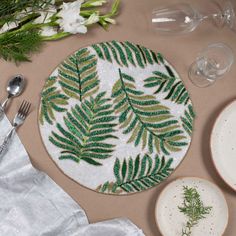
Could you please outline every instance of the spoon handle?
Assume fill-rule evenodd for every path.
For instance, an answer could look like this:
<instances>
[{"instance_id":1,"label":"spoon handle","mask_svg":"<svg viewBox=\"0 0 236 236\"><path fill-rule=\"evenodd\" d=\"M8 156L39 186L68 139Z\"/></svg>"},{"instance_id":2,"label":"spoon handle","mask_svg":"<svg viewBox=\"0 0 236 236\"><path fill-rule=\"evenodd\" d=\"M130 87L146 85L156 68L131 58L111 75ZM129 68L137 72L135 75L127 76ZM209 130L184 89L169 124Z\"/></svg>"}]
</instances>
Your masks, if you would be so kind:
<instances>
[{"instance_id":1,"label":"spoon handle","mask_svg":"<svg viewBox=\"0 0 236 236\"><path fill-rule=\"evenodd\" d=\"M11 98L11 96L8 96L3 103L0 103L0 122L2 120L4 113L5 110L8 103Z\"/></svg>"},{"instance_id":2,"label":"spoon handle","mask_svg":"<svg viewBox=\"0 0 236 236\"><path fill-rule=\"evenodd\" d=\"M5 100L1 105L1 106L3 109L4 111L8 103L12 96L10 95L8 95L8 96Z\"/></svg>"}]
</instances>

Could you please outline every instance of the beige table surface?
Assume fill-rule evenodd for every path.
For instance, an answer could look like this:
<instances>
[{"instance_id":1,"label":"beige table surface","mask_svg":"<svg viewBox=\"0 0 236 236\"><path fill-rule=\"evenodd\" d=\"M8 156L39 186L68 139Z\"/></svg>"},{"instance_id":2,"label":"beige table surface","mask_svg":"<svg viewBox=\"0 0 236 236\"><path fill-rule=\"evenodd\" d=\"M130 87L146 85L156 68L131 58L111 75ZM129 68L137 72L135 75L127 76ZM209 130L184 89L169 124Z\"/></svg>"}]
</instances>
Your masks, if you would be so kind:
<instances>
[{"instance_id":1,"label":"beige table surface","mask_svg":"<svg viewBox=\"0 0 236 236\"><path fill-rule=\"evenodd\" d=\"M44 171L85 209L91 223L115 217L128 217L141 228L142 228L147 236L159 236L160 234L156 226L154 216L154 208L156 200L161 190L173 179L183 176L197 176L213 181L222 189L228 202L230 215L229 223L225 236L236 236L236 194L221 180L213 166L210 155L209 146L209 140L212 127L219 111L229 102L236 97L236 64L224 78L210 87L202 89L195 87L189 80L187 74L188 67L194 59L199 50L213 42L224 42L231 46L236 54L236 35L227 29L217 29L209 22L203 23L194 33L176 37L164 37L152 31L149 26L148 18L152 9L163 4L175 2L171 0L123 0L121 12L118 19L118 25L110 28L109 33L98 27L92 28L88 34L70 37L62 41L46 44L41 53L33 56L32 63L24 63L17 67L12 63L0 61L0 99L7 95L4 91L6 83L10 76L16 73L23 73L28 79L27 89L24 94L13 102L7 113L9 118L12 118L22 100L27 99L33 103L33 110L23 127L19 131L19 135L29 154L33 164L37 168ZM113 39L118 40L128 40L132 42L141 44L151 49L162 52L169 61L174 65L184 81L191 95L197 115L192 145L185 159L180 166L168 180L156 187L145 192L129 196L110 196L99 194L84 188L64 175L51 160L44 147L38 130L37 115L40 99L39 95L46 78L65 57L81 47L94 43ZM206 0L196 1L204 9Z\"/></svg>"}]
</instances>

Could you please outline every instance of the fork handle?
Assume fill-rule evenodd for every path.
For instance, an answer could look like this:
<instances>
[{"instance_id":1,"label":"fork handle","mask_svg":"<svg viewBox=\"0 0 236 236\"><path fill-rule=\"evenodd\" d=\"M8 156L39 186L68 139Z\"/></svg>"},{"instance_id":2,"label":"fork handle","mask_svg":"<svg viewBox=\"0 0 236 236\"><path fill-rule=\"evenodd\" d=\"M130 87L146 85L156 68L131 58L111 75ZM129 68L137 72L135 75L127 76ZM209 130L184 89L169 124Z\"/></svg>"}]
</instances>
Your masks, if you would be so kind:
<instances>
[{"instance_id":1,"label":"fork handle","mask_svg":"<svg viewBox=\"0 0 236 236\"><path fill-rule=\"evenodd\" d=\"M5 137L3 142L0 146L0 158L2 158L5 154L7 151L10 144L12 140L12 138L15 133L16 127L13 127L9 132L6 137Z\"/></svg>"}]
</instances>

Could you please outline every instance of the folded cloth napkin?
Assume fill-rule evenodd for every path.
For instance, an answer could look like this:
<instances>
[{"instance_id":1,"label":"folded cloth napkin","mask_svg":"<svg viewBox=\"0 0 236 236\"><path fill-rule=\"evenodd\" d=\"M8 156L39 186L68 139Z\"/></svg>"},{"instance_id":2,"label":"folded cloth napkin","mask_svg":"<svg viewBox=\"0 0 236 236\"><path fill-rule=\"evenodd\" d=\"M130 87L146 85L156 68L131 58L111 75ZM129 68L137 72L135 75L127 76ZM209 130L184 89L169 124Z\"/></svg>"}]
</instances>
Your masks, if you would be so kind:
<instances>
[{"instance_id":1,"label":"folded cloth napkin","mask_svg":"<svg viewBox=\"0 0 236 236\"><path fill-rule=\"evenodd\" d=\"M49 177L44 173L35 169L32 165L25 149L17 135L15 135L11 145L6 155L0 161L0 235L5 236L93 236L145 236L140 229L127 219L116 219L94 224L89 224L88 220L85 213L81 207L67 194ZM5 116L0 123L0 142L4 137L11 127L10 123Z\"/></svg>"}]
</instances>

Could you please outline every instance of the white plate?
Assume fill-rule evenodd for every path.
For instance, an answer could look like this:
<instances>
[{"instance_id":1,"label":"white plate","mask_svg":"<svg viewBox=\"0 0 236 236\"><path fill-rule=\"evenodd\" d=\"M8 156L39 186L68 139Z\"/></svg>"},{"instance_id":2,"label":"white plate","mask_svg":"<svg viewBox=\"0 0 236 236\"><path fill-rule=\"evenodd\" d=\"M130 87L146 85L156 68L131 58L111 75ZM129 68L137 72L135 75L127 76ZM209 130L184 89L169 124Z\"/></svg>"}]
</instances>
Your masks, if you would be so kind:
<instances>
[{"instance_id":1,"label":"white plate","mask_svg":"<svg viewBox=\"0 0 236 236\"><path fill-rule=\"evenodd\" d=\"M182 206L183 202L183 186L193 187L197 189L205 206L211 206L212 208L211 212L207 215L205 219L200 220L198 224L193 227L191 236L221 236L224 232L226 228L228 221L228 209L226 201L222 192L217 186L210 182L203 179L192 177L178 179L172 182L163 190L158 199L156 205L155 211L156 221L159 228L163 236L181 236L182 229L186 223L187 219L185 215L179 211L178 206Z\"/></svg>"},{"instance_id":2,"label":"white plate","mask_svg":"<svg viewBox=\"0 0 236 236\"><path fill-rule=\"evenodd\" d=\"M236 134L236 100L227 105L218 117L214 126L211 137L211 146L212 158L215 166L218 172L224 181L232 188L236 191Z\"/></svg>"}]
</instances>

